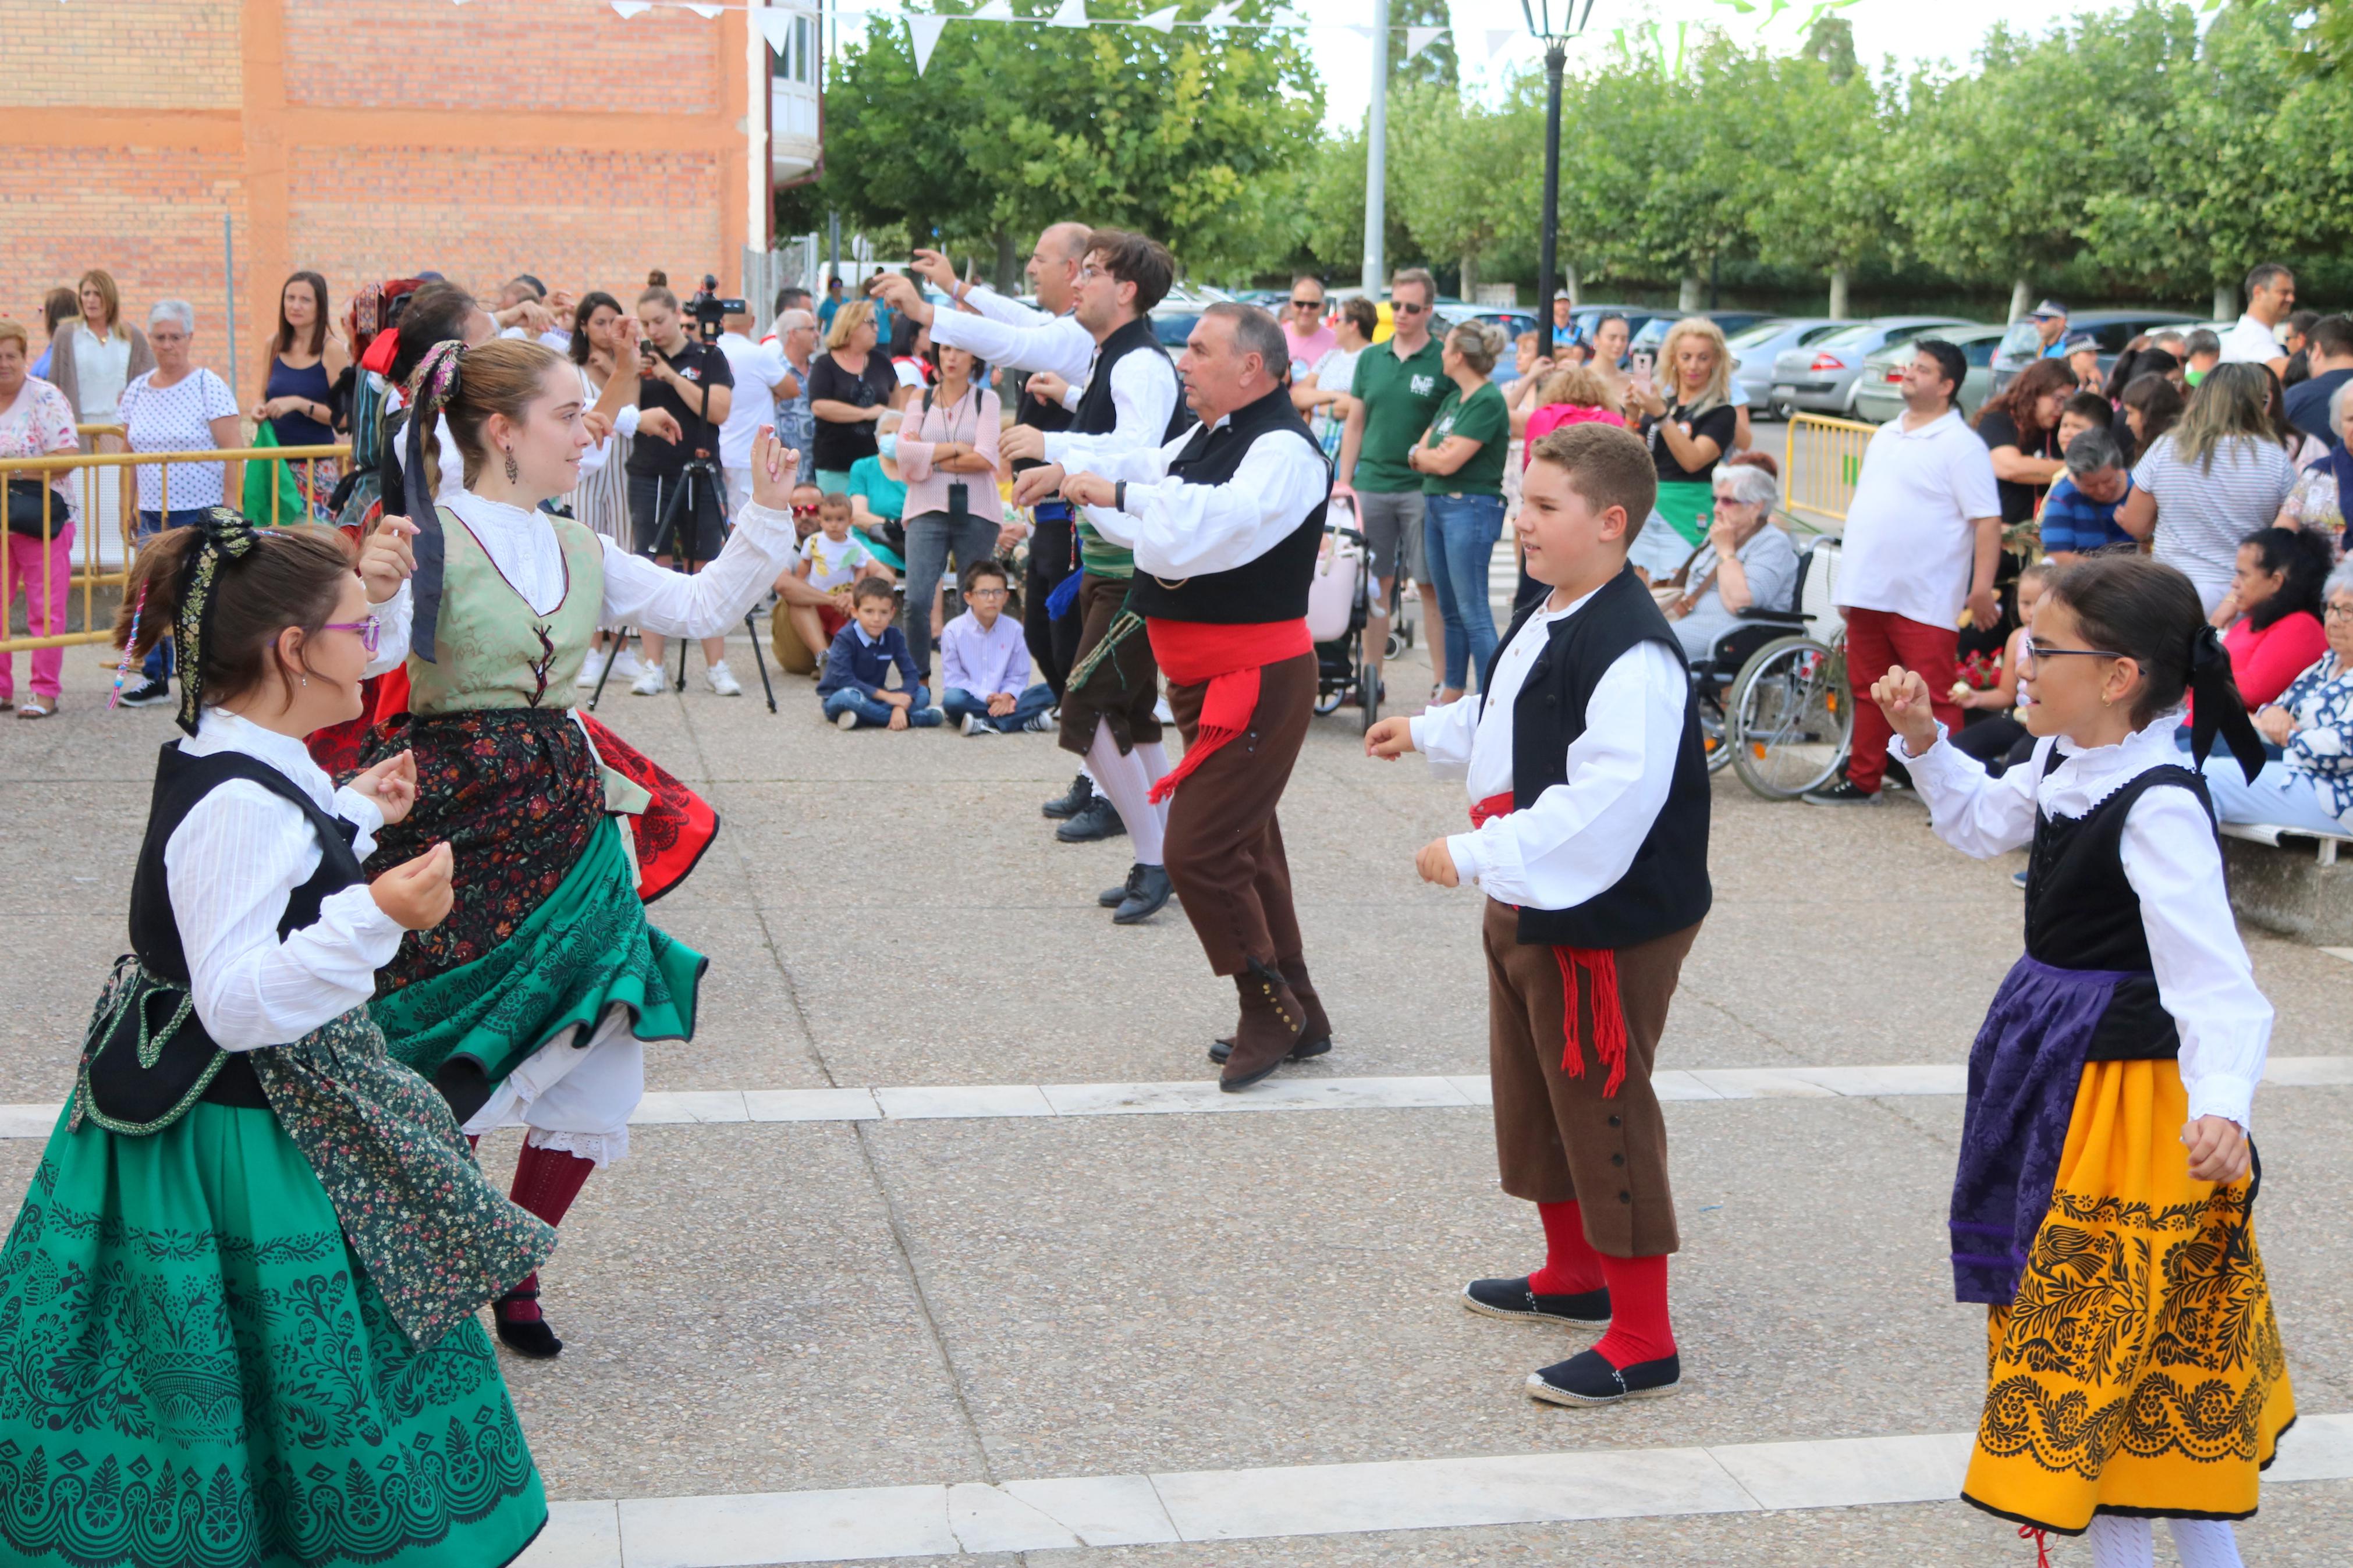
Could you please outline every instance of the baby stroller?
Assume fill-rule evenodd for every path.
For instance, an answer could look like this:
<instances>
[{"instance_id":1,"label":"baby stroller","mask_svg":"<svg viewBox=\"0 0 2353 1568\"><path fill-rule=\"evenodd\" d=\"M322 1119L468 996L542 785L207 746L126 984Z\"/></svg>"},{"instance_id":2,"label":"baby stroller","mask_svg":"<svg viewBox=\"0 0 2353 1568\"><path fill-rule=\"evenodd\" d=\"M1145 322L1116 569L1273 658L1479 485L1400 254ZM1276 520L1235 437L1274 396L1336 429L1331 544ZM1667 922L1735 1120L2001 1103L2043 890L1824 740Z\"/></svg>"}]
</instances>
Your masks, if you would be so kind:
<instances>
[{"instance_id":1,"label":"baby stroller","mask_svg":"<svg viewBox=\"0 0 2353 1568\"><path fill-rule=\"evenodd\" d=\"M1369 553L1351 500L1335 496L1328 505L1325 533L1311 583L1306 619L1319 665L1315 713L1323 717L1338 710L1352 691L1361 694L1362 728L1368 731L1378 718L1379 690L1368 667L1363 637L1368 620L1371 584Z\"/></svg>"}]
</instances>

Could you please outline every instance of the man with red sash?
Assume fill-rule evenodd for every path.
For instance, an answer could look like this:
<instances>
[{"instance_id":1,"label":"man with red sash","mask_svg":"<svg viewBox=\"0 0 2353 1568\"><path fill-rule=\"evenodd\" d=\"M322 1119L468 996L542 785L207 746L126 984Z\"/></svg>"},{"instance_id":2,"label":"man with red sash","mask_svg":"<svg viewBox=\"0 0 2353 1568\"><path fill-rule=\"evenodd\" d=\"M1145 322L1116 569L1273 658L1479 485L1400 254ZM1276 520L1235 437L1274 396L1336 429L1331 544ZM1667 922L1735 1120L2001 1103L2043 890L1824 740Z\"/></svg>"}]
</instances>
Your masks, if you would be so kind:
<instances>
[{"instance_id":1,"label":"man with red sash","mask_svg":"<svg viewBox=\"0 0 2353 1568\"><path fill-rule=\"evenodd\" d=\"M1530 575L1553 591L1518 615L1474 694L1412 719L1385 719L1366 735L1368 753L1391 760L1414 749L1468 786L1472 830L1428 844L1416 858L1423 879L1450 887L1473 882L1486 893L1483 941L1491 983L1490 1057L1503 1189L1536 1205L1546 1239L1546 1264L1528 1277L1472 1280L1463 1304L1486 1316L1607 1330L1592 1348L1532 1374L1526 1391L1539 1400L1575 1406L1671 1394L1680 1388L1680 1363L1667 1310L1666 1259L1679 1246L1667 1170L1665 1128L1650 1075L1682 963L1712 902L1706 863L1710 789L1686 664L1673 634L1626 554L1655 500L1655 466L1640 438L1618 427L1581 424L1533 443L1515 527Z\"/></svg>"},{"instance_id":2,"label":"man with red sash","mask_svg":"<svg viewBox=\"0 0 2353 1568\"><path fill-rule=\"evenodd\" d=\"M1258 308L1222 302L1209 307L1193 331L1177 366L1199 426L1165 445L1098 458L1099 472L1030 471L1015 499L1054 483L1106 540L1134 551L1135 575L1126 615L1142 616L1187 748L1179 763L1152 788L1153 800L1169 800L1165 866L1215 973L1234 978L1240 1004L1237 1031L1211 1054L1224 1058L1220 1087L1236 1091L1265 1079L1283 1062L1328 1051L1332 1031L1305 967L1276 810L1313 713L1317 668L1303 615L1321 542L1331 474L1318 446L1291 404L1282 380L1288 353L1279 325Z\"/></svg>"}]
</instances>

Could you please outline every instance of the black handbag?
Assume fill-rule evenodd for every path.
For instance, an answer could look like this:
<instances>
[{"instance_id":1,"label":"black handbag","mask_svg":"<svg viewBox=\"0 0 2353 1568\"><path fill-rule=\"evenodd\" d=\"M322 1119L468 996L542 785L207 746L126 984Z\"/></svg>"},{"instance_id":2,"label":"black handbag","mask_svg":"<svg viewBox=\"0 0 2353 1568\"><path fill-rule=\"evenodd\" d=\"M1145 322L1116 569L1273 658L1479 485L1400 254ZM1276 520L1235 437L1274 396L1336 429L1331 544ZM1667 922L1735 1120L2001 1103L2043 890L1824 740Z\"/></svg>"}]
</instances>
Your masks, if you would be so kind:
<instances>
[{"instance_id":1,"label":"black handbag","mask_svg":"<svg viewBox=\"0 0 2353 1568\"><path fill-rule=\"evenodd\" d=\"M92 1017L78 1076L77 1091L79 1110L111 1132L149 1136L173 1124L201 1099L229 1059L195 1016L190 990L153 974L131 953L120 958Z\"/></svg>"},{"instance_id":2,"label":"black handbag","mask_svg":"<svg viewBox=\"0 0 2353 1568\"><path fill-rule=\"evenodd\" d=\"M48 491L47 481L37 478L11 478L6 480L6 524L10 532L39 538L43 533L45 509L48 521L48 535L55 537L69 520L65 501Z\"/></svg>"}]
</instances>

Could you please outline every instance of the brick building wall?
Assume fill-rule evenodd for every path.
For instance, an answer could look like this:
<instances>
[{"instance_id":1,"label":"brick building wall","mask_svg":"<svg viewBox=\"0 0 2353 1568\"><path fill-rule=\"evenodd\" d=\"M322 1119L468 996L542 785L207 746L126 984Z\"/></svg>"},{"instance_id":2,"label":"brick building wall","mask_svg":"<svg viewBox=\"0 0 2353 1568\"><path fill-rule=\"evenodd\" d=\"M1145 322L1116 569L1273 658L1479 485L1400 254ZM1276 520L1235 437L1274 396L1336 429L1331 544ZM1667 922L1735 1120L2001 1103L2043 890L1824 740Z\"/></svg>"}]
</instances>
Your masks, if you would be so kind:
<instances>
[{"instance_id":1,"label":"brick building wall","mask_svg":"<svg viewBox=\"0 0 2353 1568\"><path fill-rule=\"evenodd\" d=\"M240 401L255 398L280 286L296 268L323 273L336 317L356 286L430 268L485 294L520 270L575 292L600 287L628 300L657 266L682 284L711 269L733 289L749 226L745 16L734 10L710 20L664 6L627 20L593 0L135 0L60 8L55 0L0 0L0 39L41 68L0 75L0 311L36 327L43 291L98 265L117 277L128 319L142 322L157 299L185 298L198 311L197 358L226 375L229 366L225 249L233 242Z\"/></svg>"}]
</instances>

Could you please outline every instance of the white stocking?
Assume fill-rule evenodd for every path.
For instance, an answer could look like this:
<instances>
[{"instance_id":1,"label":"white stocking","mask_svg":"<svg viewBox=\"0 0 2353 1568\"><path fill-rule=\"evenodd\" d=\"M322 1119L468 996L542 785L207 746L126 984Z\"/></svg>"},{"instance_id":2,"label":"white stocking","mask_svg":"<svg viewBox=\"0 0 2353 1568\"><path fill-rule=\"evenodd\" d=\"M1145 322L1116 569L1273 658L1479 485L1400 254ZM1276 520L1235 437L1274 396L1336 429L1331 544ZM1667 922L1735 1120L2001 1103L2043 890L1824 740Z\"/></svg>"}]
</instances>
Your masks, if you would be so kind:
<instances>
[{"instance_id":1,"label":"white stocking","mask_svg":"<svg viewBox=\"0 0 2353 1568\"><path fill-rule=\"evenodd\" d=\"M1155 781L1166 776L1172 765L1162 742L1137 742L1132 754L1141 759L1148 775ZM1168 804L1164 800L1159 808L1165 822Z\"/></svg>"},{"instance_id":2,"label":"white stocking","mask_svg":"<svg viewBox=\"0 0 2353 1568\"><path fill-rule=\"evenodd\" d=\"M1100 721L1087 756L1098 787L1119 813L1133 842L1135 863L1156 867L1163 863L1163 819L1161 808L1149 803L1149 791L1154 781L1141 757L1133 752L1122 755L1107 721Z\"/></svg>"},{"instance_id":3,"label":"white stocking","mask_svg":"<svg viewBox=\"0 0 2353 1568\"><path fill-rule=\"evenodd\" d=\"M2242 1568L2242 1561L2235 1544L2235 1534L2232 1522L2220 1521L2175 1520L2168 1521L2176 1552L2183 1568Z\"/></svg>"},{"instance_id":4,"label":"white stocking","mask_svg":"<svg viewBox=\"0 0 2353 1568\"><path fill-rule=\"evenodd\" d=\"M2111 1515L2097 1515L2092 1521L2085 1538L2090 1548L2094 1568L2154 1568L2153 1535L2148 1520Z\"/></svg>"}]
</instances>

